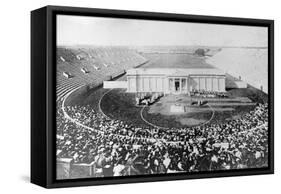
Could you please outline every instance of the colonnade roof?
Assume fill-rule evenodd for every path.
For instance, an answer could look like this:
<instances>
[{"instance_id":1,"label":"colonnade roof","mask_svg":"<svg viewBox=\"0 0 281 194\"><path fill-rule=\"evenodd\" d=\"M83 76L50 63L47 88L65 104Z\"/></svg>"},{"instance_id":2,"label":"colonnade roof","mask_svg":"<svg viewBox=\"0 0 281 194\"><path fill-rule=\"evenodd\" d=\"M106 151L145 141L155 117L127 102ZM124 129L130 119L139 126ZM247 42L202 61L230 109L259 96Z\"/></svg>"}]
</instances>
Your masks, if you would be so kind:
<instances>
[{"instance_id":1,"label":"colonnade roof","mask_svg":"<svg viewBox=\"0 0 281 194\"><path fill-rule=\"evenodd\" d=\"M148 60L148 62L142 65L142 67L147 68L204 68L202 69L211 68L215 68L214 66L206 62L206 58L204 57L200 57L193 54L182 54L168 53L164 53L160 54L159 53L155 54L144 55Z\"/></svg>"},{"instance_id":2,"label":"colonnade roof","mask_svg":"<svg viewBox=\"0 0 281 194\"><path fill-rule=\"evenodd\" d=\"M173 76L181 76L200 75L209 75L220 76L225 75L225 72L219 69L215 68L135 68L127 70L127 74L128 76L139 75L143 75L146 76L151 75Z\"/></svg>"}]
</instances>

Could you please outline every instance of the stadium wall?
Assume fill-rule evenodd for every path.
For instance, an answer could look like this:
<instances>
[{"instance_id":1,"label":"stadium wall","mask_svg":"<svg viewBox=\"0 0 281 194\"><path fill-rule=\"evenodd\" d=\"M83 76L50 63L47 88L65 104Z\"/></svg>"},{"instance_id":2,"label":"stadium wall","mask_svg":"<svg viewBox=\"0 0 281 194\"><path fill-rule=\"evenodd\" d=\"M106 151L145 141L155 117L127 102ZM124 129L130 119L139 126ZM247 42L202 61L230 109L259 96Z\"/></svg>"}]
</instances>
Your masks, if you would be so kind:
<instances>
[{"instance_id":1,"label":"stadium wall","mask_svg":"<svg viewBox=\"0 0 281 194\"><path fill-rule=\"evenodd\" d=\"M103 84L103 88L107 89L122 88L127 89L127 81L104 81Z\"/></svg>"}]
</instances>

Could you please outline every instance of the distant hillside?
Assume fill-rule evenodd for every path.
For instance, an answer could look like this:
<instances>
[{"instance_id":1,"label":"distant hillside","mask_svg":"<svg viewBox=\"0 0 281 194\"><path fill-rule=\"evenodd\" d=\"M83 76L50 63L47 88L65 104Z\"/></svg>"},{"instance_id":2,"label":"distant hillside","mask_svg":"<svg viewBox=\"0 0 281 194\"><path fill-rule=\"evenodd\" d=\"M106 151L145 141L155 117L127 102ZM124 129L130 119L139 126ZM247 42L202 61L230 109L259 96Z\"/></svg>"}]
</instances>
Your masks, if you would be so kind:
<instances>
[{"instance_id":1,"label":"distant hillside","mask_svg":"<svg viewBox=\"0 0 281 194\"><path fill-rule=\"evenodd\" d=\"M264 92L268 94L268 49L262 48L224 48L219 52L214 55L214 56L207 59L207 63L211 64L216 67L223 70L232 75L238 78L240 75L242 80L246 81L249 84L259 89L262 87Z\"/></svg>"}]
</instances>

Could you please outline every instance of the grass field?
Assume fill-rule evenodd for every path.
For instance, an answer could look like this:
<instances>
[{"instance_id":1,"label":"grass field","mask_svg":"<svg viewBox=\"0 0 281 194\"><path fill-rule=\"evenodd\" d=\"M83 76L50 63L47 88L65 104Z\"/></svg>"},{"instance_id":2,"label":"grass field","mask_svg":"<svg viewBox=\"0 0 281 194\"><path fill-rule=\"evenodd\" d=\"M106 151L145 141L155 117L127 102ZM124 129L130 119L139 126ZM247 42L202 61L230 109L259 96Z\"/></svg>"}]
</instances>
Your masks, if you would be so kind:
<instances>
[{"instance_id":1,"label":"grass field","mask_svg":"<svg viewBox=\"0 0 281 194\"><path fill-rule=\"evenodd\" d=\"M174 103L169 103L165 102L163 97L159 102L149 107L144 108L143 112L143 116L145 120L153 124L161 127L170 128L174 127L178 128L197 125L201 125L207 122L214 123L220 123L225 121L231 119L239 117L244 113L248 112L255 107L252 105L239 106L225 105L223 104L214 108L210 107L207 105L200 107L187 107L189 111L183 114L169 114L169 105ZM112 118L117 118L117 119L125 121L130 124L138 126L148 126L143 121L140 115L141 107L135 107L134 94L125 93L124 90L113 90L105 96L102 101L101 106L104 113Z\"/></svg>"},{"instance_id":2,"label":"grass field","mask_svg":"<svg viewBox=\"0 0 281 194\"><path fill-rule=\"evenodd\" d=\"M166 128L178 128L204 124L205 123L222 123L228 120L240 118L244 113L248 112L254 108L254 105L234 106L228 103L222 102L222 103L211 108L207 105L202 107L192 107L184 114L168 114L168 109L164 108L170 104L163 101L163 99L149 107L145 107L142 112L142 115L145 120L155 125ZM135 106L135 95L131 93L126 93L124 89L114 89L108 93L102 98L100 106L104 113L111 118L121 120L128 124L138 127L148 128L152 127L142 119L141 114L142 107ZM98 112L99 108L98 102L105 92L109 91L101 87L94 89L78 91L72 94L66 102L67 105L89 105ZM253 88L246 89L235 89L228 91L231 97L244 96L252 99L254 102L267 101L267 95Z\"/></svg>"}]
</instances>

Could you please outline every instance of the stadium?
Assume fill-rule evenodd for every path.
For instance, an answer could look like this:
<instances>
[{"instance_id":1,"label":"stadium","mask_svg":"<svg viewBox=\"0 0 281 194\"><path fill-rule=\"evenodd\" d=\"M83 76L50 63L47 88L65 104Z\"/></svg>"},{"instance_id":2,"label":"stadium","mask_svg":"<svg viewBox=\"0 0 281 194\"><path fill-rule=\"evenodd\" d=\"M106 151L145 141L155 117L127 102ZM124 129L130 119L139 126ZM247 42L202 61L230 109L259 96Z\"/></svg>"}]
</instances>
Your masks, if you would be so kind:
<instances>
[{"instance_id":1,"label":"stadium","mask_svg":"<svg viewBox=\"0 0 281 194\"><path fill-rule=\"evenodd\" d=\"M243 73L228 72L221 68L225 52L229 55L231 48L178 46L127 47L123 46L59 46L57 50L57 156L57 179L118 176L197 172L250 168L260 168L268 165L268 116L266 84L245 79ZM249 65L258 63L262 59L256 55L249 55L251 59ZM262 49L250 48L243 48L246 53L260 53ZM236 58L239 53L236 48L232 48L232 56ZM259 78L249 74L249 78ZM246 64L241 63L241 67Z\"/></svg>"}]
</instances>

